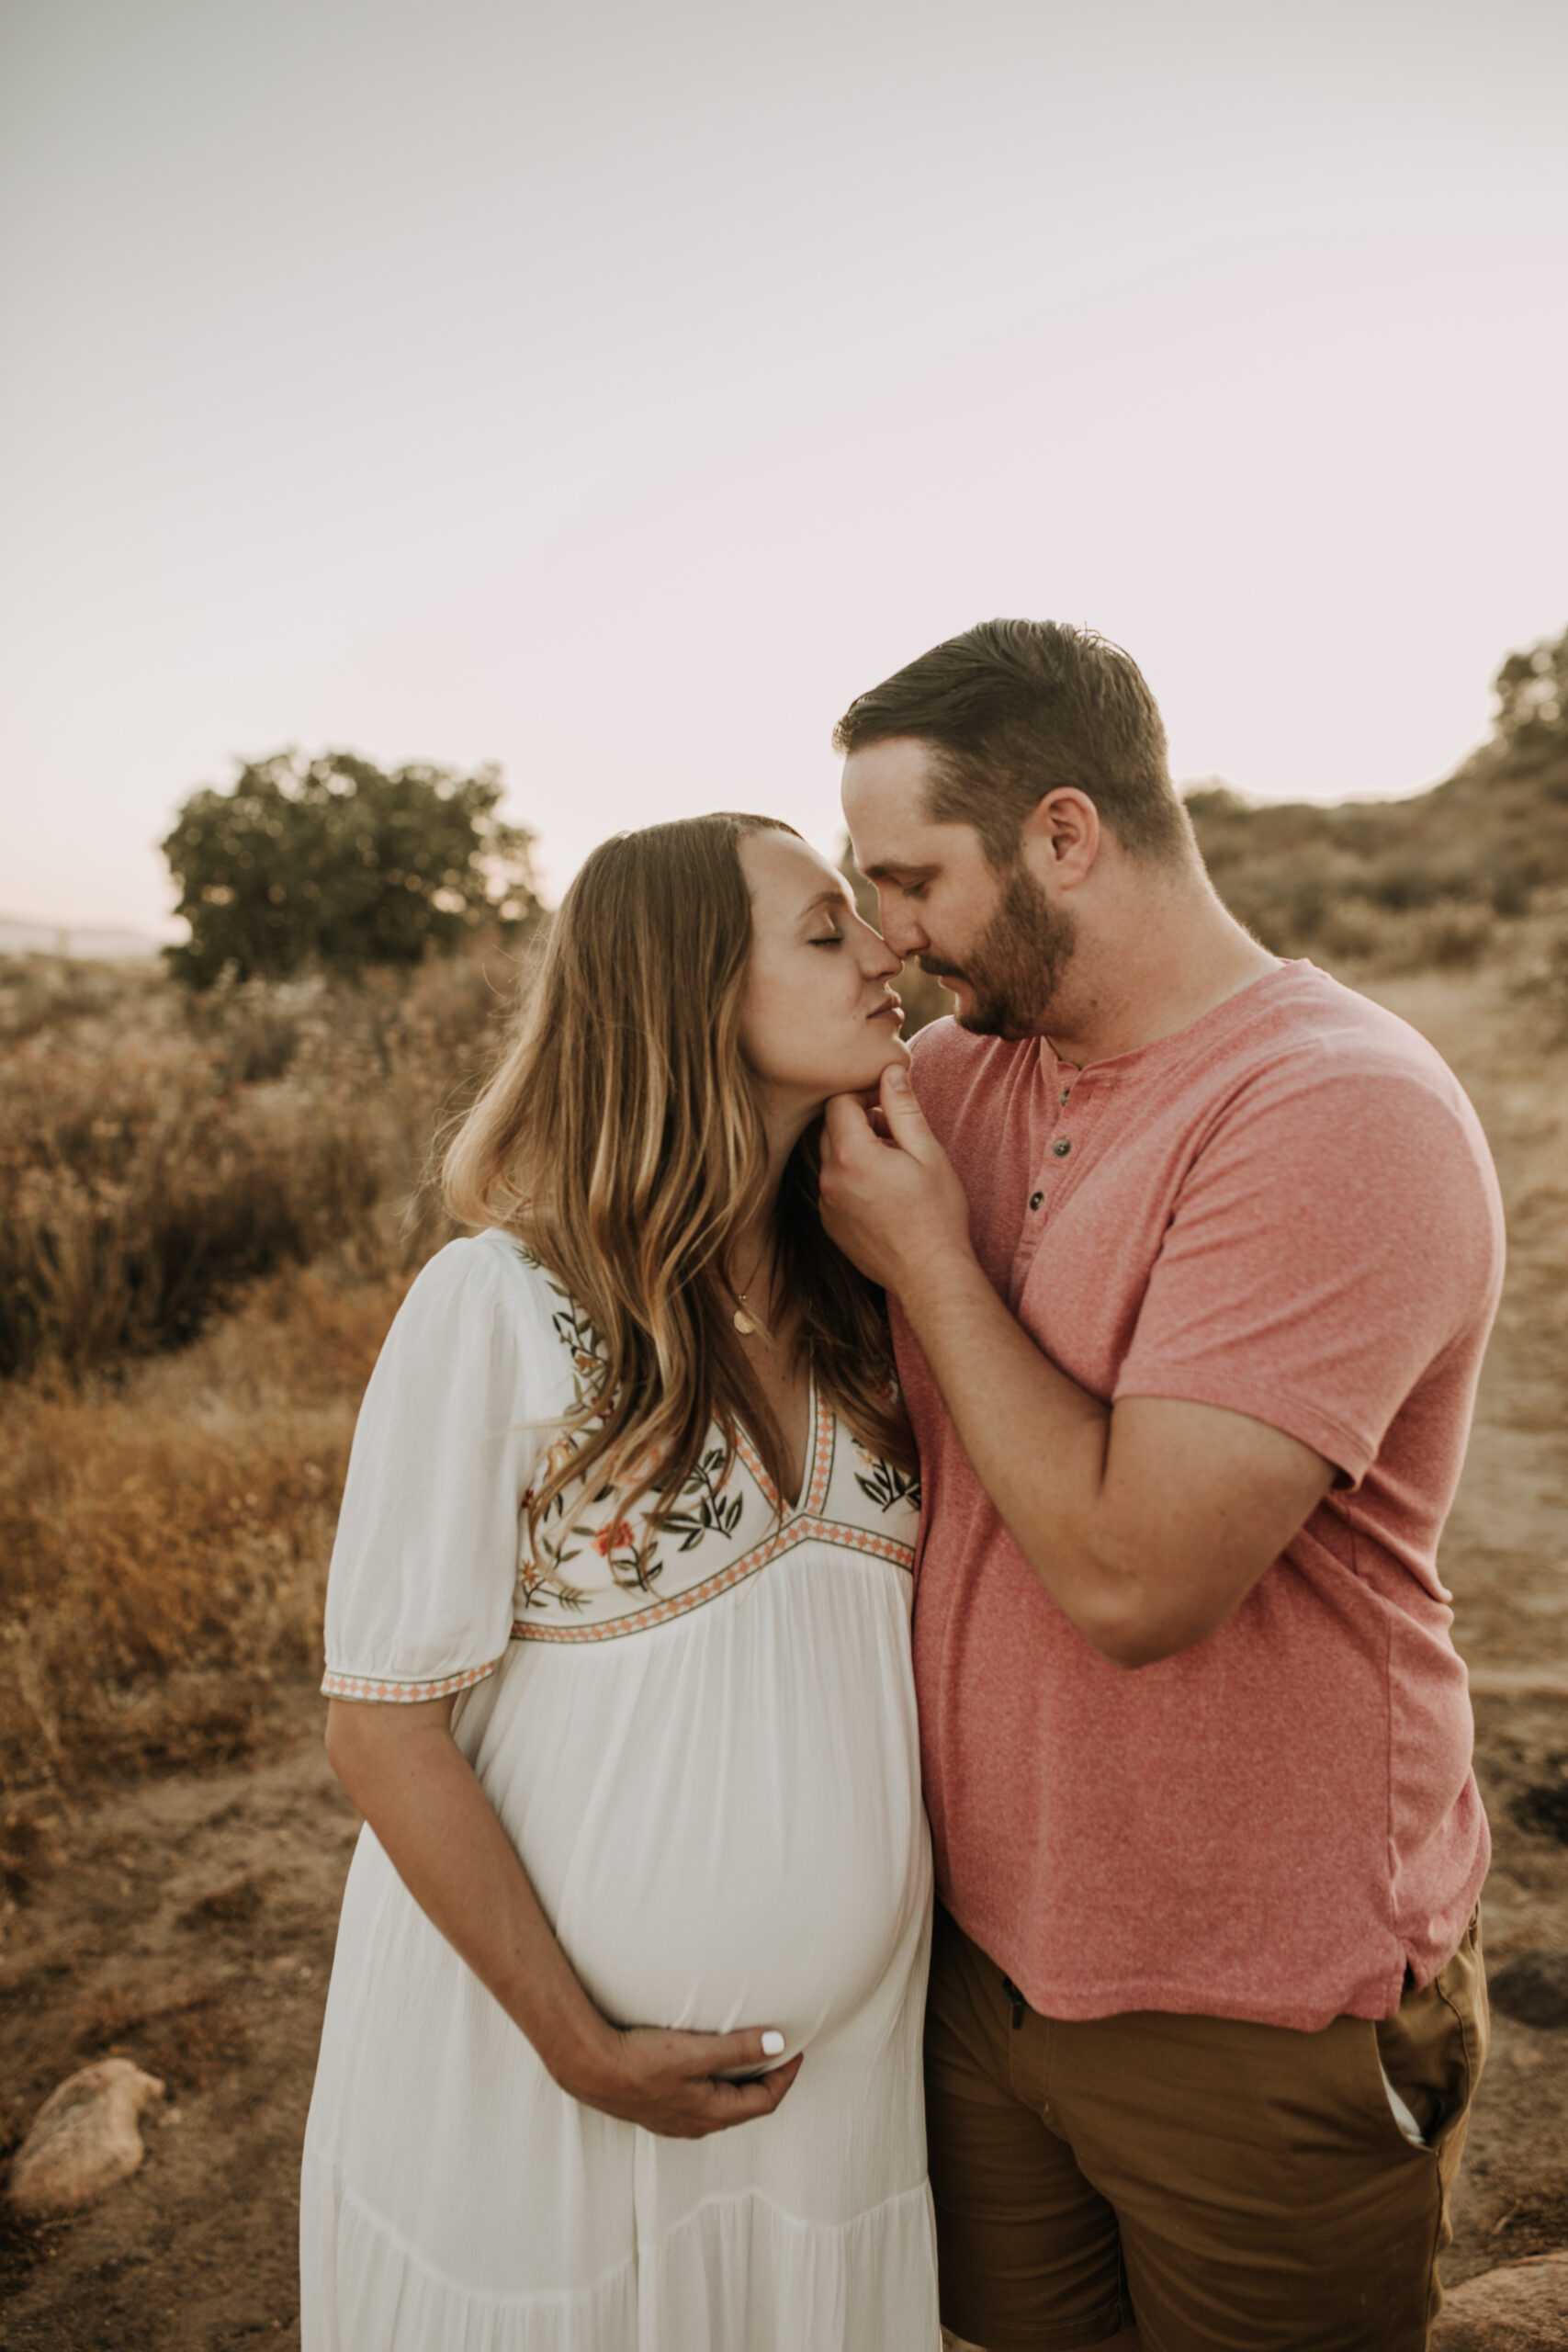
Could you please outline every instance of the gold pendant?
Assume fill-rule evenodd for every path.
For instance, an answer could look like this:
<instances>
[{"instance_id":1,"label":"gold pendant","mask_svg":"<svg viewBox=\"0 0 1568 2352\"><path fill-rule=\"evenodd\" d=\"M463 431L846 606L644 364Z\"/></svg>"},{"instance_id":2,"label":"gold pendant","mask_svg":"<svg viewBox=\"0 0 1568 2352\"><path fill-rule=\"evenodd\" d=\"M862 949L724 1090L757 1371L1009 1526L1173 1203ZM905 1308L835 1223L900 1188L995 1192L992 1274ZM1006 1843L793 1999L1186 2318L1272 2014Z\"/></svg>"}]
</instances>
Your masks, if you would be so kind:
<instances>
[{"instance_id":1,"label":"gold pendant","mask_svg":"<svg viewBox=\"0 0 1568 2352\"><path fill-rule=\"evenodd\" d=\"M738 1306L734 1309L732 1318L734 1327L738 1332L743 1336L753 1336L757 1327L741 1307Z\"/></svg>"}]
</instances>

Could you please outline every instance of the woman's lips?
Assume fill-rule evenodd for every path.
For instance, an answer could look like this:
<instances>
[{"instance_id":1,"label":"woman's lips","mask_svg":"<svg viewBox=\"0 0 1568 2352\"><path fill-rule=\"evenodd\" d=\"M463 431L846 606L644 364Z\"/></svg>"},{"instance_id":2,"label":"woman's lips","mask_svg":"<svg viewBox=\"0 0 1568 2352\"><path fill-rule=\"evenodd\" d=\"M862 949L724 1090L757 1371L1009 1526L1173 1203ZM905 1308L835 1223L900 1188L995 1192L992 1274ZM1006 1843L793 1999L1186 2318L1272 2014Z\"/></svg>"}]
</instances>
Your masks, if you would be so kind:
<instances>
[{"instance_id":1,"label":"woman's lips","mask_svg":"<svg viewBox=\"0 0 1568 2352\"><path fill-rule=\"evenodd\" d=\"M901 1024L904 1015L904 1008L898 1001L890 999L887 1002L874 1009L866 1017L870 1020L890 1019L896 1025Z\"/></svg>"}]
</instances>

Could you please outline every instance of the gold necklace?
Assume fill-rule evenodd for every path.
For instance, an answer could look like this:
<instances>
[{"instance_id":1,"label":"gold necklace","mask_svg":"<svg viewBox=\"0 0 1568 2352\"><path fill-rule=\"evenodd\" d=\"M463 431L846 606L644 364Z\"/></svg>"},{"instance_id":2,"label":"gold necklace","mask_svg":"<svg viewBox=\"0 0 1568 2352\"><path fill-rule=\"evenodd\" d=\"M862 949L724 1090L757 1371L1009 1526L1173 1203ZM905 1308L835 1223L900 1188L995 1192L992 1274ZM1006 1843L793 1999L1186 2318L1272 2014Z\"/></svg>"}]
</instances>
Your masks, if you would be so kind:
<instances>
[{"instance_id":1,"label":"gold necklace","mask_svg":"<svg viewBox=\"0 0 1568 2352\"><path fill-rule=\"evenodd\" d=\"M766 1327L746 1311L748 1291L755 1282L764 1261L771 1254L772 1243L765 1243L745 1286L738 1290L731 1284L732 1294L737 1302L732 1314L732 1323L738 1333L744 1337L753 1336L760 1329L764 1338L769 1336Z\"/></svg>"}]
</instances>

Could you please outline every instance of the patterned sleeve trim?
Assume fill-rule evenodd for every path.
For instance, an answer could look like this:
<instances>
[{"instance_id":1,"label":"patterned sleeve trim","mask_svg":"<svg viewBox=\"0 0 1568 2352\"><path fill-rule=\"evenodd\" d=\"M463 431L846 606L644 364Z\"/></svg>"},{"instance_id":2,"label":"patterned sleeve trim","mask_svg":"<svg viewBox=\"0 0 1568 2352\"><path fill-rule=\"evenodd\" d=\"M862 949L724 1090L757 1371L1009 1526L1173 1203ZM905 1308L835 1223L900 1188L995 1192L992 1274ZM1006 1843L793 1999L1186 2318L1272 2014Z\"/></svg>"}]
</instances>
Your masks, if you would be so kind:
<instances>
[{"instance_id":1,"label":"patterned sleeve trim","mask_svg":"<svg viewBox=\"0 0 1568 2352\"><path fill-rule=\"evenodd\" d=\"M485 1664L438 1679L419 1681L351 1676L329 1670L324 1674L320 1690L329 1697L401 1703L416 1703L460 1692L493 1673L502 1661L499 1657Z\"/></svg>"}]
</instances>

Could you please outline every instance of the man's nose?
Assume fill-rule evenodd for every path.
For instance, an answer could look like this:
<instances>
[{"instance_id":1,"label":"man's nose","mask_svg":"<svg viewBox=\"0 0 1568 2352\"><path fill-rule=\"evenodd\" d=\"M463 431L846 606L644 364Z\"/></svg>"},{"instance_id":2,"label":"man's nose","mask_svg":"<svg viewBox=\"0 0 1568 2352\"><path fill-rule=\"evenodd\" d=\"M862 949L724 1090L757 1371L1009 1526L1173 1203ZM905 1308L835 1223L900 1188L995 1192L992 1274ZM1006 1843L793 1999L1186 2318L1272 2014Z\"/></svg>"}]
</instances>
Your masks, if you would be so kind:
<instances>
[{"instance_id":1,"label":"man's nose","mask_svg":"<svg viewBox=\"0 0 1568 2352\"><path fill-rule=\"evenodd\" d=\"M882 936L890 951L902 961L920 952L930 944L922 927L907 905L901 905L892 894L879 893L879 910Z\"/></svg>"}]
</instances>

